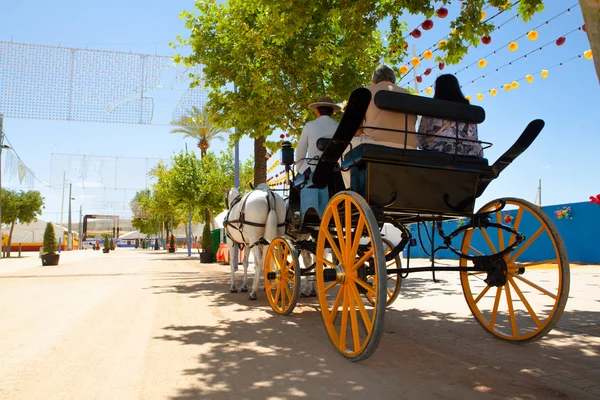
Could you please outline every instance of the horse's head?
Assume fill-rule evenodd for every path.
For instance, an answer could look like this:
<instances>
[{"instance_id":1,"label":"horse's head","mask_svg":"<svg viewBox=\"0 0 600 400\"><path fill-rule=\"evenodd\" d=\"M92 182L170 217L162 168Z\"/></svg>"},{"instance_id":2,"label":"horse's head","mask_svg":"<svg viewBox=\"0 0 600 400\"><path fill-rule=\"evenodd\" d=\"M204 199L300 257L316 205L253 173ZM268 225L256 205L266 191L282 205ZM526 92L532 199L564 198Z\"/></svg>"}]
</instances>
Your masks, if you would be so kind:
<instances>
[{"instance_id":1,"label":"horse's head","mask_svg":"<svg viewBox=\"0 0 600 400\"><path fill-rule=\"evenodd\" d=\"M230 205L236 197L238 197L240 194L238 189L234 187L227 192L226 199L226 204L228 210L230 206Z\"/></svg>"}]
</instances>

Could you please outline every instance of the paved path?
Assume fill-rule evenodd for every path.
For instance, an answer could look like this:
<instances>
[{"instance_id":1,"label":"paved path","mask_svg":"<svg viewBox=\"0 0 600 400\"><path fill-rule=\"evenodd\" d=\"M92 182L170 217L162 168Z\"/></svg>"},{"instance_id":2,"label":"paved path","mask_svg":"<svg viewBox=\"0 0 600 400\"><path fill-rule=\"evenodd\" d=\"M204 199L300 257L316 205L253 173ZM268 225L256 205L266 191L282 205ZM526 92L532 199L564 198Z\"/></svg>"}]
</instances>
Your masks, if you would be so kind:
<instances>
[{"instance_id":1,"label":"paved path","mask_svg":"<svg viewBox=\"0 0 600 400\"><path fill-rule=\"evenodd\" d=\"M437 274L444 282L433 283L428 273L416 274L405 281L401 295L386 315L386 332L375 355L361 363L349 363L339 356L328 340L315 299L303 300L289 318L273 315L262 291L257 302L248 302L246 293L228 294L228 266L199 264L197 257L190 261L184 253L169 254L146 250L120 249L107 255L92 250L63 253L58 267L41 267L37 254L21 259L0 260L0 399L292 399L296 398L395 399L590 399L600 397L600 266L575 266L572 270L571 297L559 326L541 341L520 347L495 339L481 329L471 317L461 292L457 274Z\"/></svg>"}]
</instances>

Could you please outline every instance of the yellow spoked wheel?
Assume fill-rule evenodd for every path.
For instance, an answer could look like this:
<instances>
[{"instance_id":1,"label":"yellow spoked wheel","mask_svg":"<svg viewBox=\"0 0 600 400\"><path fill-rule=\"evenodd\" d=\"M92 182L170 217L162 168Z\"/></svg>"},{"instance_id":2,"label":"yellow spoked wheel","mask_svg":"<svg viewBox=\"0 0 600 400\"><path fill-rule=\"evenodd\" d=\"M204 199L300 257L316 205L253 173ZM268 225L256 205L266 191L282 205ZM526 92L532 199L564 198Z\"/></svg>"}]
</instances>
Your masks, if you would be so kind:
<instances>
[{"instance_id":1,"label":"yellow spoked wheel","mask_svg":"<svg viewBox=\"0 0 600 400\"><path fill-rule=\"evenodd\" d=\"M283 315L287 315L292 312L296 305L300 294L300 266L296 249L288 238L278 237L272 241L267 250L264 265L264 279L266 296L273 310L277 313Z\"/></svg>"},{"instance_id":2,"label":"yellow spoked wheel","mask_svg":"<svg viewBox=\"0 0 600 400\"><path fill-rule=\"evenodd\" d=\"M387 294L385 289L386 285L385 262L382 241L374 214L364 199L354 192L345 191L337 194L329 201L321 221L317 242L316 261L316 275L318 296L325 327L332 342L339 352L350 361L359 361L368 358L376 349L382 335ZM372 305L362 294L370 293L374 301ZM360 245L362 237L364 243L368 241L369 245ZM325 251L331 247L331 254ZM371 281L367 282L367 276L371 277Z\"/></svg>"},{"instance_id":3,"label":"yellow spoked wheel","mask_svg":"<svg viewBox=\"0 0 600 400\"><path fill-rule=\"evenodd\" d=\"M461 282L465 297L472 312L480 324L488 331L498 338L520 343L534 341L544 336L554 327L560 318L565 307L568 296L570 279L568 257L563 241L551 219L537 206L522 199L504 198L487 203L479 212L492 212L501 206L500 200L506 202L505 210L495 212L492 216L492 222L510 225L517 231L525 236L525 240L515 249L494 265L503 273L492 278L496 282L489 286L490 278L487 272L461 272ZM495 228L489 227L469 230L464 234L461 251L470 255L487 255L499 252L515 241L515 234ZM459 261L461 266L472 266L472 262L463 258ZM539 254L553 254L549 259L540 260Z\"/></svg>"},{"instance_id":4,"label":"yellow spoked wheel","mask_svg":"<svg viewBox=\"0 0 600 400\"><path fill-rule=\"evenodd\" d=\"M386 268L387 297L386 306L390 306L395 301L399 294L402 282L402 277L400 273L394 273L387 271L388 270L401 268L401 260L399 255L392 260L386 263ZM384 249L384 254L387 255L392 250L394 246L388 239L382 238ZM374 299L371 292L367 292L365 295L368 301L372 304L374 304ZM377 284L373 280L373 276L367 276L367 282L374 284Z\"/></svg>"}]
</instances>

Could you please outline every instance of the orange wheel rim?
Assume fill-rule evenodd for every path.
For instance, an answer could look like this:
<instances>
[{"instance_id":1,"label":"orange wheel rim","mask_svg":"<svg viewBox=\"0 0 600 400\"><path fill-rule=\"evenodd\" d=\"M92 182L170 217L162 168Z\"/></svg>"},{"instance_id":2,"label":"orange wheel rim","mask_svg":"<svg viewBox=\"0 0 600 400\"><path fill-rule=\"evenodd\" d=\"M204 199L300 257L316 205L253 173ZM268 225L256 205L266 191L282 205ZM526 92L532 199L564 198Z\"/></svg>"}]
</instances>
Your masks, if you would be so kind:
<instances>
[{"instance_id":1,"label":"orange wheel rim","mask_svg":"<svg viewBox=\"0 0 600 400\"><path fill-rule=\"evenodd\" d=\"M296 288L295 278L296 268L294 258L291 253L291 250L287 242L281 238L277 238L271 242L265 258L264 269L264 279L266 295L269 302L274 311L281 314L286 313L294 304L294 292L300 288ZM275 273L275 279L268 279L268 273Z\"/></svg>"},{"instance_id":2,"label":"orange wheel rim","mask_svg":"<svg viewBox=\"0 0 600 400\"><path fill-rule=\"evenodd\" d=\"M360 292L376 294L376 287L365 281L364 265L374 254L374 248L367 249L362 255L359 251L360 239L364 236L372 239L372 234L364 214L356 201L347 195L337 195L329 204L322 217L317 244L316 275L318 295L324 323L330 338L337 349L347 357L355 357L364 350L372 336L376 318L376 308L365 299ZM324 270L336 271L336 281L324 282ZM333 262L333 258L324 252L325 247L330 247L337 260L337 264ZM336 236L329 232L329 225L335 228ZM372 275L377 278L378 271L376 267Z\"/></svg>"},{"instance_id":3,"label":"orange wheel rim","mask_svg":"<svg viewBox=\"0 0 600 400\"><path fill-rule=\"evenodd\" d=\"M519 201L506 199L506 204L517 208L513 224L514 229L524 234L527 239L503 258L506 264L506 284L500 287L492 287L483 282L487 275L483 272L461 272L461 282L466 300L474 315L485 328L499 338L514 341L522 341L534 338L542 333L547 333L549 324L554 324L562 312L567 295L565 293L565 267L568 273L568 264L564 265L559 246L548 224L529 206ZM498 229L488 232L481 230L467 230L463 239L462 252L474 255L490 254L504 249L515 240L515 235ZM545 260L528 261L533 257L534 246L544 246L552 251L553 257ZM500 208L500 202L492 202L480 211L492 211ZM492 213L494 222L502 223L502 212ZM471 262L463 258L459 261L461 266L471 266ZM477 249L474 244L477 240L481 247ZM521 232L522 227L527 230Z\"/></svg>"}]
</instances>

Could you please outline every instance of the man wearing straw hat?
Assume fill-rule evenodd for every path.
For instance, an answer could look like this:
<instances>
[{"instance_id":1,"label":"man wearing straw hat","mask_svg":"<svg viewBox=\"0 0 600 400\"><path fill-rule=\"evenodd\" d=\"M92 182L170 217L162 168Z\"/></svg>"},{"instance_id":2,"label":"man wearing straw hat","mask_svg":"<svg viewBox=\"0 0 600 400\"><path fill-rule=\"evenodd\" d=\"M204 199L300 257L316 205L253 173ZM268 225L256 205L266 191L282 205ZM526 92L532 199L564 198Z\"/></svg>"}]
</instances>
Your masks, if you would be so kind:
<instances>
[{"instance_id":1,"label":"man wearing straw hat","mask_svg":"<svg viewBox=\"0 0 600 400\"><path fill-rule=\"evenodd\" d=\"M317 102L309 104L309 108L317 114L318 118L306 124L302 132L296 148L295 159L297 172L302 173L312 165L314 171L314 165L322 153L317 147L316 143L319 138L323 137L332 138L339 124L331 116L342 108L337 105L328 97L322 97ZM311 163L310 160L316 160Z\"/></svg>"}]
</instances>

